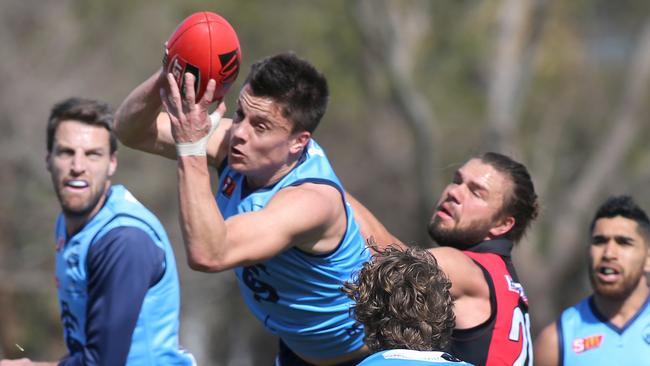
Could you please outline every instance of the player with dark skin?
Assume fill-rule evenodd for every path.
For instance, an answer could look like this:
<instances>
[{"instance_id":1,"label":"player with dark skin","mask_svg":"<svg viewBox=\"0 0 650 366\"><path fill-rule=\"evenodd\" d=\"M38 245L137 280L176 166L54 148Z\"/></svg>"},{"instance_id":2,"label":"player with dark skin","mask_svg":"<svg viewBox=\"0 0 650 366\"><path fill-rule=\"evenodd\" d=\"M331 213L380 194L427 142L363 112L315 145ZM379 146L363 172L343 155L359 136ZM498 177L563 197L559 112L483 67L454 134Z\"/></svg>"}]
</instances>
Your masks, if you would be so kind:
<instances>
[{"instance_id":1,"label":"player with dark skin","mask_svg":"<svg viewBox=\"0 0 650 366\"><path fill-rule=\"evenodd\" d=\"M592 222L588 250L588 274L594 293L576 305L565 310L559 319L542 330L535 343L536 366L552 366L564 364L588 365L603 364L640 364L636 360L650 360L650 347L644 327L650 318L650 290L646 276L650 270L650 222L644 211L628 195L609 198L597 212Z\"/></svg>"}]
</instances>

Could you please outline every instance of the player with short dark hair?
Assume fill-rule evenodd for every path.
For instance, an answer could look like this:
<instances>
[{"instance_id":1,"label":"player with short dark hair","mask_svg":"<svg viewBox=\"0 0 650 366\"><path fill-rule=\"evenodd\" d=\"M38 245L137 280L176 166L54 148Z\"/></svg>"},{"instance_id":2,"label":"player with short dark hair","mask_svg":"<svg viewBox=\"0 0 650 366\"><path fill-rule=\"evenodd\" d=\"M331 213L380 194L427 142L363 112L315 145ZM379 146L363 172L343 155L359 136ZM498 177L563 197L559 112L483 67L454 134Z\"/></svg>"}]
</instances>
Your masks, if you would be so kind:
<instances>
[{"instance_id":1,"label":"player with short dark hair","mask_svg":"<svg viewBox=\"0 0 650 366\"><path fill-rule=\"evenodd\" d=\"M199 271L218 272L234 268L245 303L268 330L280 337L280 349L276 365L354 365L369 352L363 342L363 331L348 313L351 302L339 289L369 257L352 212L345 200L343 188L323 150L311 136L326 111L329 94L326 79L313 65L291 53L282 53L254 63L241 91L233 119L217 121L220 117L208 117L208 108L216 84L211 81L202 100L194 100L194 76L186 73L183 98L172 76L158 73L135 89L118 111L118 136L126 145L177 160L181 225L190 267ZM219 180L215 201L210 184L209 165L218 168ZM216 113L222 115L226 108L221 102ZM158 114L162 103L167 113Z\"/></svg>"},{"instance_id":2,"label":"player with short dark hair","mask_svg":"<svg viewBox=\"0 0 650 366\"><path fill-rule=\"evenodd\" d=\"M593 290L592 295L563 311L559 319L545 328L535 342L536 365L619 365L646 364L650 359L650 291L646 274L650 271L650 221L645 213L630 196L614 196L606 200L598 209L590 225L591 238L589 248L588 274Z\"/></svg>"}]
</instances>

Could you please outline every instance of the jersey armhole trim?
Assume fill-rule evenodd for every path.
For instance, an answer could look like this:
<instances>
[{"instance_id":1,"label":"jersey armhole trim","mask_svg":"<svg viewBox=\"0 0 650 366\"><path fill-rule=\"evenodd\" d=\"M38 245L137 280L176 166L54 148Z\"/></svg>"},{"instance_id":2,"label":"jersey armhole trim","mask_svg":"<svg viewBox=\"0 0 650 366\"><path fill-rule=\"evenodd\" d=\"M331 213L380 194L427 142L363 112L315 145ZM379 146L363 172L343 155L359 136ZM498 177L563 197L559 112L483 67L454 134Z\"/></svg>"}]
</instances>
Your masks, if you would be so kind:
<instances>
[{"instance_id":1,"label":"jersey armhole trim","mask_svg":"<svg viewBox=\"0 0 650 366\"><path fill-rule=\"evenodd\" d=\"M564 354L564 343L562 327L562 322L561 315L556 322L556 327L558 346L558 363L556 363L560 366L563 366Z\"/></svg>"},{"instance_id":2,"label":"jersey armhole trim","mask_svg":"<svg viewBox=\"0 0 650 366\"><path fill-rule=\"evenodd\" d=\"M460 340L469 340L480 337L483 333L491 328L496 320L497 306L496 291L491 277L487 270L482 265L472 258L472 260L481 270L488 285L490 302L490 315L488 319L482 323L470 328L462 329L454 329L453 334L454 334L453 338ZM475 333L481 333L475 336L474 335Z\"/></svg>"}]
</instances>

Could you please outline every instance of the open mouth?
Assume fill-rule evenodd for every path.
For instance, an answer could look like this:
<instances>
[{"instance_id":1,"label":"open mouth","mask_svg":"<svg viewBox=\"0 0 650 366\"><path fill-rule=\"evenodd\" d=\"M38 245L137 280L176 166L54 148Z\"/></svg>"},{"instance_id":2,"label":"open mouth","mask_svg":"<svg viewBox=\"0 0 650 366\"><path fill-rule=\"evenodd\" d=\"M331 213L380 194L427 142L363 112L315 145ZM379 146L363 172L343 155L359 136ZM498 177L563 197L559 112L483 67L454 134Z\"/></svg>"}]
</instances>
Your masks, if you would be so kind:
<instances>
[{"instance_id":1,"label":"open mouth","mask_svg":"<svg viewBox=\"0 0 650 366\"><path fill-rule=\"evenodd\" d=\"M442 205L438 206L436 214L440 217L443 218L451 218L453 217L450 211L447 209Z\"/></svg>"},{"instance_id":2,"label":"open mouth","mask_svg":"<svg viewBox=\"0 0 650 366\"><path fill-rule=\"evenodd\" d=\"M240 150L234 147L233 146L230 150L230 155L234 157L243 157L244 155Z\"/></svg>"},{"instance_id":3,"label":"open mouth","mask_svg":"<svg viewBox=\"0 0 650 366\"><path fill-rule=\"evenodd\" d=\"M605 282L613 282L617 281L620 276L620 272L618 269L607 266L599 266L596 270L597 277L598 277L600 281Z\"/></svg>"},{"instance_id":4,"label":"open mouth","mask_svg":"<svg viewBox=\"0 0 650 366\"><path fill-rule=\"evenodd\" d=\"M600 268L599 268L598 272L602 274L607 275L618 274L619 272L612 268L602 267Z\"/></svg>"},{"instance_id":5,"label":"open mouth","mask_svg":"<svg viewBox=\"0 0 650 366\"><path fill-rule=\"evenodd\" d=\"M73 179L75 180L69 180L64 182L64 186L68 188L77 189L83 189L88 187L89 183L85 180Z\"/></svg>"}]
</instances>

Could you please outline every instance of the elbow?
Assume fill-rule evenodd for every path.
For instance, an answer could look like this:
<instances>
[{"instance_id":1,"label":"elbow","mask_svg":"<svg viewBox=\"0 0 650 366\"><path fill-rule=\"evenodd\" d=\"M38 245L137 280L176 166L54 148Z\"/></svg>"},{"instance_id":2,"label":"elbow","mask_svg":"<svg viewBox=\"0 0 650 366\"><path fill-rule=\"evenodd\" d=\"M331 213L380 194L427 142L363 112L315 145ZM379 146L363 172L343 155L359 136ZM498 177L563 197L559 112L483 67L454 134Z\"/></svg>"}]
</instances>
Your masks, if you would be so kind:
<instances>
[{"instance_id":1,"label":"elbow","mask_svg":"<svg viewBox=\"0 0 650 366\"><path fill-rule=\"evenodd\" d=\"M138 149L138 145L137 142L133 139L126 136L122 136L118 134L116 134L118 139L122 145L132 149Z\"/></svg>"},{"instance_id":2,"label":"elbow","mask_svg":"<svg viewBox=\"0 0 650 366\"><path fill-rule=\"evenodd\" d=\"M114 122L114 131L115 135L122 145L126 146L130 148L136 148L137 142L135 136L129 135L127 130L124 127L124 123L117 113Z\"/></svg>"},{"instance_id":3,"label":"elbow","mask_svg":"<svg viewBox=\"0 0 650 366\"><path fill-rule=\"evenodd\" d=\"M134 123L133 116L124 105L119 107L115 114L113 129L115 135L122 145L133 149L140 150L143 143L148 137L147 131L139 127L137 123Z\"/></svg>"},{"instance_id":4,"label":"elbow","mask_svg":"<svg viewBox=\"0 0 650 366\"><path fill-rule=\"evenodd\" d=\"M193 270L198 272L211 273L221 272L231 268L227 266L221 261L205 256L189 255L187 261L189 267Z\"/></svg>"}]
</instances>

